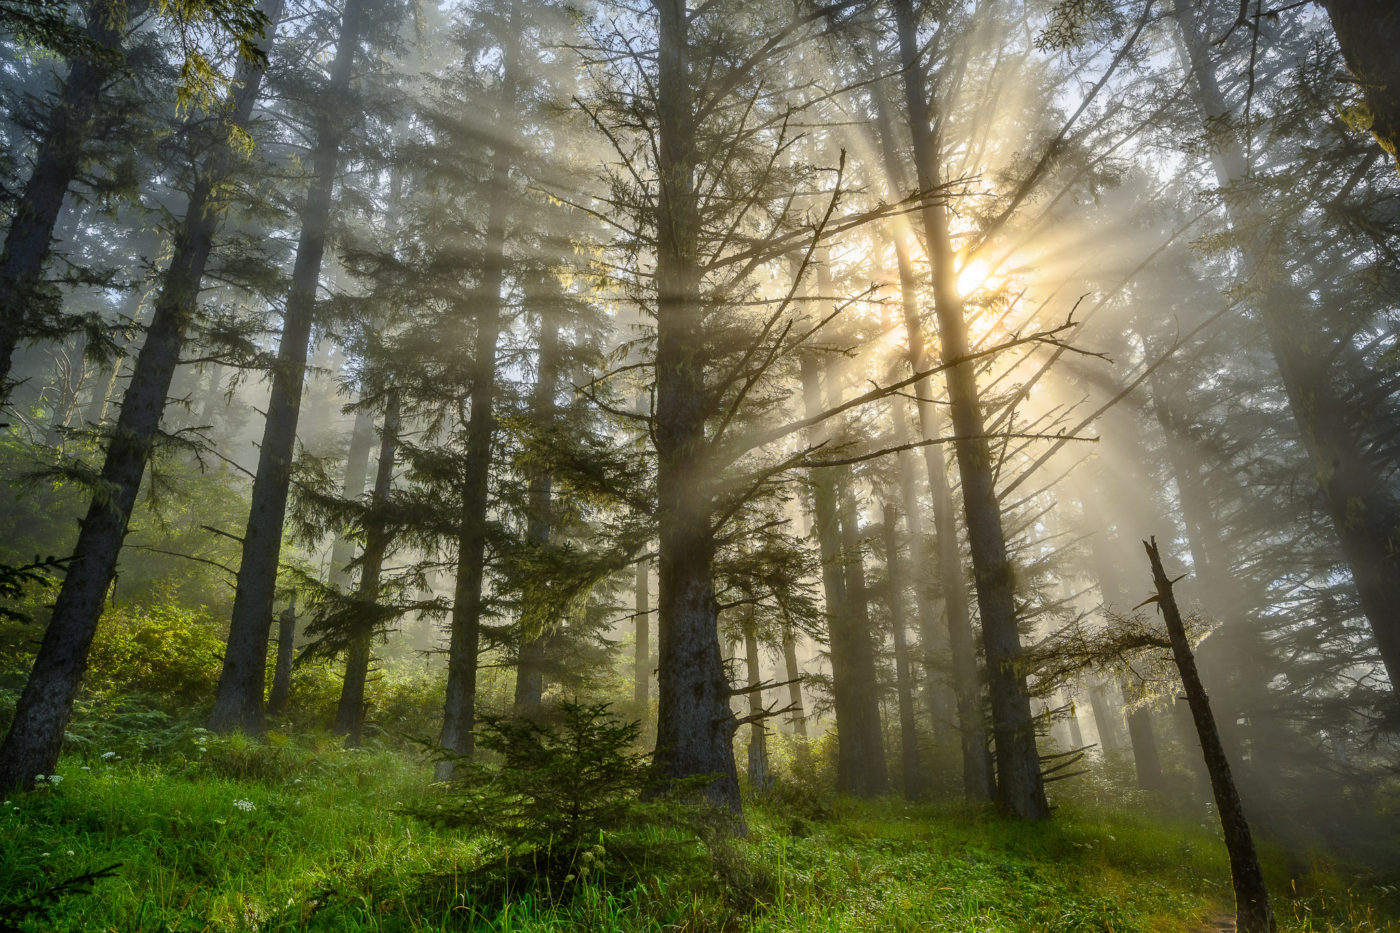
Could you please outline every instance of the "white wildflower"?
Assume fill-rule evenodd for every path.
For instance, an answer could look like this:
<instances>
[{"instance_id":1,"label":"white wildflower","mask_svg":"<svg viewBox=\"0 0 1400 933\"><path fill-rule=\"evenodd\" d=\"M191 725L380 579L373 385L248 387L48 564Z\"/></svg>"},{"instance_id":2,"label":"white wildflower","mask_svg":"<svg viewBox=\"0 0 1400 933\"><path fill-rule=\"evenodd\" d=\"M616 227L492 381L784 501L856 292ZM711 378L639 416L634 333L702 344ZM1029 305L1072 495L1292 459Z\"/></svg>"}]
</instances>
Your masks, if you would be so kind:
<instances>
[{"instance_id":1,"label":"white wildflower","mask_svg":"<svg viewBox=\"0 0 1400 933\"><path fill-rule=\"evenodd\" d=\"M102 754L101 758L105 760L109 760L115 758L118 754L114 751L107 751Z\"/></svg>"},{"instance_id":2,"label":"white wildflower","mask_svg":"<svg viewBox=\"0 0 1400 933\"><path fill-rule=\"evenodd\" d=\"M232 802L234 807L245 812L252 812L256 809L256 805L251 800L245 799L238 799Z\"/></svg>"},{"instance_id":3,"label":"white wildflower","mask_svg":"<svg viewBox=\"0 0 1400 933\"><path fill-rule=\"evenodd\" d=\"M71 857L75 855L75 854L74 850L67 850L66 854Z\"/></svg>"}]
</instances>

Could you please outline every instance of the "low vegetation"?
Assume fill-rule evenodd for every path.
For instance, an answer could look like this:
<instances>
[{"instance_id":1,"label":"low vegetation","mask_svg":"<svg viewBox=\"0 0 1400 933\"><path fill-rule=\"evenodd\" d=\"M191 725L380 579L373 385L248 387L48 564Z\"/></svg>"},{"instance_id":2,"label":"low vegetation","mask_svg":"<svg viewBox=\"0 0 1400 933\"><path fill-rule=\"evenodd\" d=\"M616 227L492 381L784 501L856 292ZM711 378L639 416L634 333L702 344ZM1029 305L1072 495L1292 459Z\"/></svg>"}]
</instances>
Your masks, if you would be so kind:
<instances>
[{"instance_id":1,"label":"low vegetation","mask_svg":"<svg viewBox=\"0 0 1400 933\"><path fill-rule=\"evenodd\" d=\"M1085 779L1049 823L1029 824L952 804L907 805L891 799L863 803L828 794L816 766L782 780L772 794L746 803L747 834L737 839L704 830L704 821L620 824L566 844L572 863L565 874L527 856L545 819L525 827L475 814L468 829L431 815L461 799L461 791L433 787L427 757L382 741L355 752L317 735L275 736L266 744L217 736L148 714L144 727L128 719L125 743L84 742L32 793L12 795L0 808L0 918L22 931L273 931L796 930L1199 931L1230 910L1229 868L1207 811L1194 820L1097 806L1089 799L1103 790ZM1283 931L1400 930L1400 894L1394 877L1357 872L1327 853L1290 854L1266 846L1266 864ZM104 869L111 874L62 890L63 884ZM514 854L523 870L502 873L501 862ZM621 811L594 814L607 823Z\"/></svg>"}]
</instances>

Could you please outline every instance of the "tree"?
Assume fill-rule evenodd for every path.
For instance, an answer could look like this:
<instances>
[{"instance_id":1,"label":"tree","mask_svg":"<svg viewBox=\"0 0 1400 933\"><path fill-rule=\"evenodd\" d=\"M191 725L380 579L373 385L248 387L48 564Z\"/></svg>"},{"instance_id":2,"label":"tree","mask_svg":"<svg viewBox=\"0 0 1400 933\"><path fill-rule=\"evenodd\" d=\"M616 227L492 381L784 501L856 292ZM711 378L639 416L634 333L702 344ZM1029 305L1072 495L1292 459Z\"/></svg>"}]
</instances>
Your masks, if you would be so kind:
<instances>
[{"instance_id":1,"label":"tree","mask_svg":"<svg viewBox=\"0 0 1400 933\"><path fill-rule=\"evenodd\" d=\"M937 203L925 207L921 213L926 245L932 264L934 299L944 360L950 363L947 378L958 462L987 662L996 750L998 800L1010 813L1028 819L1043 819L1049 816L1042 780L1016 622L1013 569L1008 558L992 463L973 362L969 361L970 348L945 206ZM930 110L913 8L910 0L893 0L918 182L921 189L932 190L940 184L939 142L926 117Z\"/></svg>"},{"instance_id":2,"label":"tree","mask_svg":"<svg viewBox=\"0 0 1400 933\"><path fill-rule=\"evenodd\" d=\"M31 788L36 774L51 774L58 758L67 724L141 483L157 437L169 389L225 203L220 190L237 162L229 135L248 124L264 73L263 55L244 60L227 110L208 136L173 253L125 395L115 431L107 448L101 473L102 489L94 492L44 639L4 742L0 762L0 788Z\"/></svg>"},{"instance_id":3,"label":"tree","mask_svg":"<svg viewBox=\"0 0 1400 933\"><path fill-rule=\"evenodd\" d=\"M258 736L264 730L264 689L266 660L302 390L321 269L329 233L332 198L348 121L355 117L322 103L311 160L313 175L300 216L301 228L283 324L246 529L243 538L243 553L220 684L208 727L224 733L239 729ZM350 89L355 59L370 10L369 0L346 0L325 90L332 99L343 99Z\"/></svg>"}]
</instances>

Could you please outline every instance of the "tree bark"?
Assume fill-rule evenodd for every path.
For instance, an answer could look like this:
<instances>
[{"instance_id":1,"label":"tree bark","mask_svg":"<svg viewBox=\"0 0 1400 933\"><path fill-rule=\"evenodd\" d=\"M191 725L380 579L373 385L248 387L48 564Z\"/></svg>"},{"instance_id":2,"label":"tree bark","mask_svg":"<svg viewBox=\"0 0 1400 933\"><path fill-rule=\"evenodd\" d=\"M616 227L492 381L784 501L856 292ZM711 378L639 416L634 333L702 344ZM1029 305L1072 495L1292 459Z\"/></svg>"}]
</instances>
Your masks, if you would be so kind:
<instances>
[{"instance_id":1,"label":"tree bark","mask_svg":"<svg viewBox=\"0 0 1400 933\"><path fill-rule=\"evenodd\" d=\"M328 106L322 111L310 160L314 172L301 214L301 228L277 357L272 369L272 384L252 492L223 668L208 725L211 730L224 733L240 730L255 736L264 732L264 696L266 660L296 436L319 279L328 236L333 192L347 126L346 114ZM346 0L335 57L331 65L326 94L342 98L349 90L364 19L366 0Z\"/></svg>"},{"instance_id":2,"label":"tree bark","mask_svg":"<svg viewBox=\"0 0 1400 933\"><path fill-rule=\"evenodd\" d=\"M1143 542L1152 570L1158 607L1166 625L1173 655L1202 748L1228 853L1236 902L1236 926L1239 933L1273 933L1275 924L1254 842L1209 703L1173 593L1172 582L1165 573L1154 538Z\"/></svg>"},{"instance_id":3,"label":"tree bark","mask_svg":"<svg viewBox=\"0 0 1400 933\"><path fill-rule=\"evenodd\" d=\"M890 613L894 642L900 726L902 775L903 792L906 799L915 800L922 794L922 778L919 765L918 738L915 717L912 675L905 629L904 578L897 531L898 512L892 504L885 504L883 514L887 577L887 603Z\"/></svg>"},{"instance_id":4,"label":"tree bark","mask_svg":"<svg viewBox=\"0 0 1400 933\"><path fill-rule=\"evenodd\" d=\"M81 55L72 64L55 103L47 112L47 125L34 157L33 168L13 213L0 256L0 406L8 401L11 387L9 381L13 355L20 341L31 335L33 304L42 298L43 270L52 248L53 233L68 189L78 174L106 84L119 71L123 37L129 20L145 5L139 0L129 4L118 0L92 0L86 6L86 36L101 52Z\"/></svg>"},{"instance_id":5,"label":"tree bark","mask_svg":"<svg viewBox=\"0 0 1400 933\"><path fill-rule=\"evenodd\" d=\"M388 524L383 517L392 485L400 433L400 395L392 391L386 400L375 478L366 530L366 541L355 598L360 614L350 638L342 688L332 732L344 736L346 747L355 748L361 746L366 709L365 692L378 613L382 568L392 537Z\"/></svg>"},{"instance_id":6,"label":"tree bark","mask_svg":"<svg viewBox=\"0 0 1400 933\"><path fill-rule=\"evenodd\" d=\"M120 415L105 456L101 476L108 495L93 498L80 527L78 539L45 634L0 753L0 791L32 787L36 775L53 773L106 595L113 578L126 529L156 437L187 327L193 315L204 270L223 208L216 193L233 168L234 156L227 141L231 126L247 126L263 76L263 69L247 61L241 65L227 122L221 121L211 136L206 161L191 193L183 223L176 232L172 257L122 403ZM275 1L263 8L274 25L280 17L281 4Z\"/></svg>"},{"instance_id":7,"label":"tree bark","mask_svg":"<svg viewBox=\"0 0 1400 933\"><path fill-rule=\"evenodd\" d=\"M1320 0L1328 13L1347 66L1359 84L1371 111L1372 121L1371 131L1382 148L1395 160L1400 159L1400 18L1400 7L1391 0Z\"/></svg>"},{"instance_id":8,"label":"tree bark","mask_svg":"<svg viewBox=\"0 0 1400 933\"><path fill-rule=\"evenodd\" d=\"M294 643L296 624L295 594L279 618L279 628L277 652L273 680L268 703L268 715L279 716L285 710L289 696L291 675L294 657Z\"/></svg>"},{"instance_id":9,"label":"tree bark","mask_svg":"<svg viewBox=\"0 0 1400 933\"><path fill-rule=\"evenodd\" d=\"M962 301L956 286L957 273L945 204L934 201L920 212L931 262L934 296L944 362L952 365L946 372L964 504L986 655L995 743L998 805L1011 815L1027 819L1045 819L1050 814L1041 774L1014 601L1014 572L1007 553L990 446L986 438L974 363L966 359L970 351ZM929 98L925 90L912 0L892 0L896 14L909 120L920 189L929 193L939 187L939 144L928 122Z\"/></svg>"},{"instance_id":10,"label":"tree bark","mask_svg":"<svg viewBox=\"0 0 1400 933\"><path fill-rule=\"evenodd\" d=\"M706 428L707 398L704 368L704 335L697 239L700 233L699 196L695 186L697 124L691 83L689 23L685 0L656 0L659 19L657 90L659 133L656 229L657 263L655 444L657 453L659 551L658 650L659 711L655 765L659 774L672 780L712 774L706 797L737 815L741 809L732 742L738 724L729 706L729 687L720 652L713 576L715 548Z\"/></svg>"}]
</instances>

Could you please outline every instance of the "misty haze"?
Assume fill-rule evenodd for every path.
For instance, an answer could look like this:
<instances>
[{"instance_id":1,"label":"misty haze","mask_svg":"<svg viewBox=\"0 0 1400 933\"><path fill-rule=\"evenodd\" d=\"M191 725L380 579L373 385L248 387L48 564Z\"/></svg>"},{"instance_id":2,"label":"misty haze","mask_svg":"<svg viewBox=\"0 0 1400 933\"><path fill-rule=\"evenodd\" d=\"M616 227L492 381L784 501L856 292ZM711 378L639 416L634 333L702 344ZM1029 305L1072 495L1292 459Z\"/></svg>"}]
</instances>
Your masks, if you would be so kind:
<instances>
[{"instance_id":1,"label":"misty haze","mask_svg":"<svg viewBox=\"0 0 1400 933\"><path fill-rule=\"evenodd\" d=\"M1400 3L1383 0L0 0L0 931L1083 931L1160 933L1400 931Z\"/></svg>"}]
</instances>

